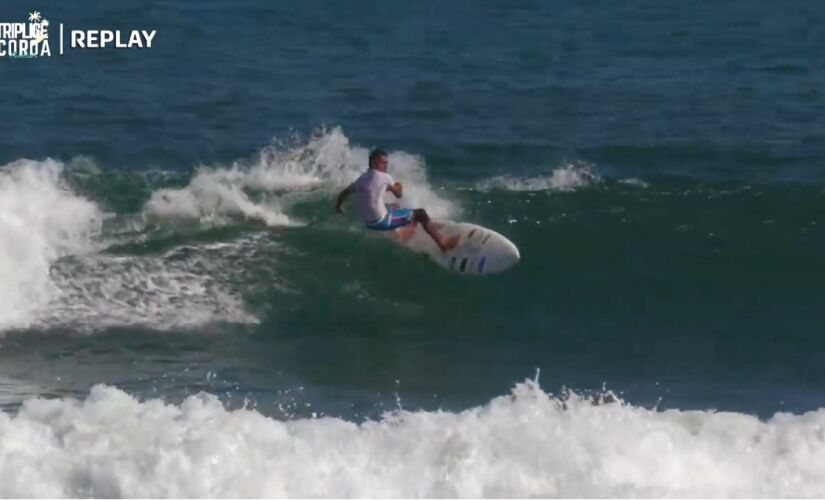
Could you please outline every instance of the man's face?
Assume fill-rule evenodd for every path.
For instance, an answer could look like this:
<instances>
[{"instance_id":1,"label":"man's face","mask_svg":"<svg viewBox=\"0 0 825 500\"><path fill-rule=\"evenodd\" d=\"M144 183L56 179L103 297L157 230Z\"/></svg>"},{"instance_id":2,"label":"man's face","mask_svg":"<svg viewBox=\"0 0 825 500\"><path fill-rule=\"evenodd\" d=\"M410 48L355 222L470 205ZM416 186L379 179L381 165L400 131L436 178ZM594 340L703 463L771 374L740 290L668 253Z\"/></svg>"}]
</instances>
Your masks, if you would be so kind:
<instances>
[{"instance_id":1,"label":"man's face","mask_svg":"<svg viewBox=\"0 0 825 500\"><path fill-rule=\"evenodd\" d=\"M374 164L374 168L375 168L380 171L385 172L386 172L388 165L388 161L387 156L380 156L375 159Z\"/></svg>"}]
</instances>

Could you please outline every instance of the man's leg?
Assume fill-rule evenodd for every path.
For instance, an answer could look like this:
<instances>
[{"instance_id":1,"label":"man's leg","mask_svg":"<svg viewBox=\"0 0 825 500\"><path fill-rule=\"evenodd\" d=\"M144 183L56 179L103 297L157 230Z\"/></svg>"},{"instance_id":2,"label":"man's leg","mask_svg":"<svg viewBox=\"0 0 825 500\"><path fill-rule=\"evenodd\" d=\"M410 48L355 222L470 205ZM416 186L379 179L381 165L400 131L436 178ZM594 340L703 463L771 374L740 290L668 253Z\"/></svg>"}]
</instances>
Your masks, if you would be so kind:
<instances>
[{"instance_id":1,"label":"man's leg","mask_svg":"<svg viewBox=\"0 0 825 500\"><path fill-rule=\"evenodd\" d=\"M434 240L441 250L443 252L447 252L455 247L460 241L462 235L459 234L449 238L445 238L438 230L432 222L425 209L413 209L413 217L415 222L420 223L429 236Z\"/></svg>"}]
</instances>

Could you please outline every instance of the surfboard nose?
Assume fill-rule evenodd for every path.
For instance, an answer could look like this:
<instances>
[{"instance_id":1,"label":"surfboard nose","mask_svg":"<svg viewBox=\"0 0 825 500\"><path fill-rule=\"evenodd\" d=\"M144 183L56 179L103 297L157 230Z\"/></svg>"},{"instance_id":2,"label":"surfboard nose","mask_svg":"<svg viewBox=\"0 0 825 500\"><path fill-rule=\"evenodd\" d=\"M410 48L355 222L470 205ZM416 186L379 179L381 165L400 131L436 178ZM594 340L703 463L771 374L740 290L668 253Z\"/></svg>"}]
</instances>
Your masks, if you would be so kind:
<instances>
[{"instance_id":1,"label":"surfboard nose","mask_svg":"<svg viewBox=\"0 0 825 500\"><path fill-rule=\"evenodd\" d=\"M521 259L520 252L517 246L511 241L505 239L507 246L507 250L506 254L514 265L518 261Z\"/></svg>"},{"instance_id":2,"label":"surfboard nose","mask_svg":"<svg viewBox=\"0 0 825 500\"><path fill-rule=\"evenodd\" d=\"M498 273L508 269L518 263L521 257L519 249L510 241L503 237L498 243L496 252L488 255L488 267L484 270L484 274Z\"/></svg>"}]
</instances>

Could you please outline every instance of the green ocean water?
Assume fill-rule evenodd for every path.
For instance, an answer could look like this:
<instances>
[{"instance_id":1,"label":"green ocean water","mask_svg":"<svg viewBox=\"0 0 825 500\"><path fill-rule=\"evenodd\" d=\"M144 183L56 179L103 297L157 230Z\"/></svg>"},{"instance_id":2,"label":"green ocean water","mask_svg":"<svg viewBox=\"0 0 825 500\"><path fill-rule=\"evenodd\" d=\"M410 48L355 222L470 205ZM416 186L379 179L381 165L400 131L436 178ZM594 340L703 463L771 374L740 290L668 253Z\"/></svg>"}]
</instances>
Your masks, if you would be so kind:
<instances>
[{"instance_id":1,"label":"green ocean water","mask_svg":"<svg viewBox=\"0 0 825 500\"><path fill-rule=\"evenodd\" d=\"M336 129L300 150L300 163L257 163L200 170L199 174L130 172L112 173L79 159L59 172L60 183L106 210L94 252L61 258L50 271L61 290L56 311L31 321L36 325L8 335L5 348L27 352L24 373L37 366L27 356L65 351L51 370L75 372L79 356L97 368L56 384L55 390L82 391L100 376L95 346L112 371L102 380L135 384L142 390L183 394L198 388L217 389L231 381L226 397L237 399L253 395L268 403L297 383L313 384L325 395L313 404L340 412L341 390L378 412L400 385L410 405L457 407L482 400L540 369L545 385L599 392L604 386L646 403L766 412L816 407L820 395L819 311L823 310L818 261L823 235L818 218L825 200L822 189L813 184L709 182L663 176L646 180L601 176L595 166L562 165L540 178L494 177L471 184L461 180L422 181L435 200L449 200L449 216L494 228L518 244L523 261L502 275L474 277L449 274L428 260L361 230L355 217L331 215L336 182L311 180L287 189L262 190L248 187L260 172L276 173L277 183L303 168L321 178L328 173L315 155L346 136ZM403 179L403 168L426 172L421 159L402 155L391 165ZM267 224L258 211L273 209L290 219ZM126 361L134 364L133 374L120 369ZM346 145L346 151L367 154L365 149ZM176 382L155 380L155 372ZM251 205L239 208L238 195ZM345 167L357 175L358 164Z\"/></svg>"}]
</instances>

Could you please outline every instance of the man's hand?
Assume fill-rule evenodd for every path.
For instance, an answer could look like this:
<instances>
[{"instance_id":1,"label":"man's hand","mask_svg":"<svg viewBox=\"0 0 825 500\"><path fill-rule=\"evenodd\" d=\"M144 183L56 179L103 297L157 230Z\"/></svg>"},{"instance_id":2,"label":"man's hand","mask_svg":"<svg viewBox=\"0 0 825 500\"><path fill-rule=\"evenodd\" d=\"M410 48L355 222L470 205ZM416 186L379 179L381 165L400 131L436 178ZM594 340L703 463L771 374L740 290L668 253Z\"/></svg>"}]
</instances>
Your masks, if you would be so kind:
<instances>
[{"instance_id":1,"label":"man's hand","mask_svg":"<svg viewBox=\"0 0 825 500\"><path fill-rule=\"evenodd\" d=\"M403 194L403 188L400 182L395 182L391 187L390 185L390 190L396 197L397 198L401 198Z\"/></svg>"},{"instance_id":2,"label":"man's hand","mask_svg":"<svg viewBox=\"0 0 825 500\"><path fill-rule=\"evenodd\" d=\"M343 206L343 204L347 197L354 192L354 185L350 185L341 192L337 198L335 206L335 212L339 214L345 213Z\"/></svg>"}]
</instances>

